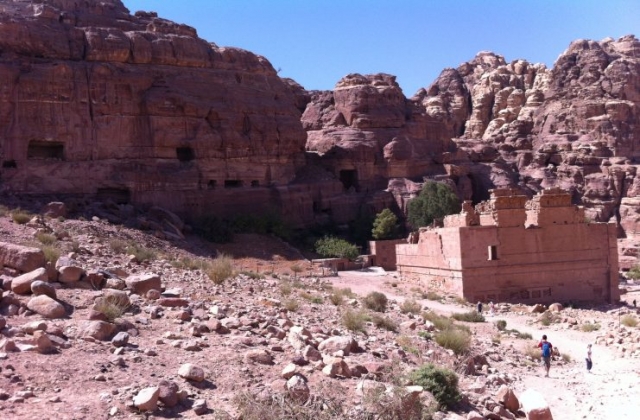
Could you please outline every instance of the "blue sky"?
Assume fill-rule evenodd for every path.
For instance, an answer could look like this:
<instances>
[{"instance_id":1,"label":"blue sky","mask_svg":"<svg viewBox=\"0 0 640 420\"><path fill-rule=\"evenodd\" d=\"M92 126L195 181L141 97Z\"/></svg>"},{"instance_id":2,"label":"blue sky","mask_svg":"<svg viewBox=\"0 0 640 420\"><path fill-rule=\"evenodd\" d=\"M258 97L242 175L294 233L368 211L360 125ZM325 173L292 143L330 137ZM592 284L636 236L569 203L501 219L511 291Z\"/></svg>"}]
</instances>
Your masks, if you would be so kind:
<instances>
[{"instance_id":1,"label":"blue sky","mask_svg":"<svg viewBox=\"0 0 640 420\"><path fill-rule=\"evenodd\" d=\"M640 38L640 0L338 0L122 0L132 13L138 10L155 11L164 18L195 27L200 37L219 45L240 47L264 56L280 71L280 76L293 78L307 89L332 89L338 80L349 73L368 74L382 72L395 75L406 97L411 97L419 88L429 86L445 67L454 67L474 57L477 52L487 50L503 55L507 61L521 58L551 66L573 39L600 39L607 37L618 38L627 34L634 34Z\"/></svg>"}]
</instances>

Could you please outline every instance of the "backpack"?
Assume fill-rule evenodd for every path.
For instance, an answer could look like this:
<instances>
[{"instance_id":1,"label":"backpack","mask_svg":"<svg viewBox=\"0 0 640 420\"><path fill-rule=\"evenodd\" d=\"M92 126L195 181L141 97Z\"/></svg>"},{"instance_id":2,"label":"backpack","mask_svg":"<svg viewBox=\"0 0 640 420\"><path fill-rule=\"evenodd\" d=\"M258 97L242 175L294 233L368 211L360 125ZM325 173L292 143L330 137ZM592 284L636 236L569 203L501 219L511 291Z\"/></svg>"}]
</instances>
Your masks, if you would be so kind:
<instances>
[{"instance_id":1,"label":"backpack","mask_svg":"<svg viewBox=\"0 0 640 420\"><path fill-rule=\"evenodd\" d=\"M550 357L551 355L551 344L548 342L544 342L542 345L542 357Z\"/></svg>"}]
</instances>

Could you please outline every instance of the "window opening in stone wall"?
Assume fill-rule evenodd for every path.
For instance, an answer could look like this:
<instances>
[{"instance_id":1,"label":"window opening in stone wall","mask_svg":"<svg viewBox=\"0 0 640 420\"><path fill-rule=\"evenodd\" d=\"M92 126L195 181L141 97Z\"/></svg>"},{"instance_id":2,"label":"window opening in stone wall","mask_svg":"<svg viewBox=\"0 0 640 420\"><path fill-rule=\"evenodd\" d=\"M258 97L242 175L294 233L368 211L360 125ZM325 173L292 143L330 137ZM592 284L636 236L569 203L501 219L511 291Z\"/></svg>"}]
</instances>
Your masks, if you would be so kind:
<instances>
[{"instance_id":1,"label":"window opening in stone wall","mask_svg":"<svg viewBox=\"0 0 640 420\"><path fill-rule=\"evenodd\" d=\"M187 162L191 161L195 159L195 155L194 150L190 147L179 147L177 148L176 149L176 153L177 157L180 162Z\"/></svg>"},{"instance_id":2,"label":"window opening in stone wall","mask_svg":"<svg viewBox=\"0 0 640 420\"><path fill-rule=\"evenodd\" d=\"M2 162L2 168L17 168L17 164L15 160L7 160Z\"/></svg>"},{"instance_id":3,"label":"window opening in stone wall","mask_svg":"<svg viewBox=\"0 0 640 420\"><path fill-rule=\"evenodd\" d=\"M64 144L55 142L31 141L28 146L27 155L27 159L49 159L64 160Z\"/></svg>"},{"instance_id":4,"label":"window opening in stone wall","mask_svg":"<svg viewBox=\"0 0 640 420\"><path fill-rule=\"evenodd\" d=\"M498 259L497 250L497 246L488 246L488 260L496 260Z\"/></svg>"},{"instance_id":5,"label":"window opening in stone wall","mask_svg":"<svg viewBox=\"0 0 640 420\"><path fill-rule=\"evenodd\" d=\"M98 201L112 201L117 204L129 204L131 200L131 194L129 189L125 188L99 188L97 191L97 197Z\"/></svg>"},{"instance_id":6,"label":"window opening in stone wall","mask_svg":"<svg viewBox=\"0 0 640 420\"><path fill-rule=\"evenodd\" d=\"M215 189L217 185L217 181L215 180L209 180L207 184L207 188L210 189Z\"/></svg>"},{"instance_id":7,"label":"window opening in stone wall","mask_svg":"<svg viewBox=\"0 0 640 420\"><path fill-rule=\"evenodd\" d=\"M251 183L251 187L259 187L259 181L257 180L252 180Z\"/></svg>"},{"instance_id":8,"label":"window opening in stone wall","mask_svg":"<svg viewBox=\"0 0 640 420\"><path fill-rule=\"evenodd\" d=\"M346 190L347 190L353 187L357 192L358 186L357 170L340 170L339 177L341 182Z\"/></svg>"},{"instance_id":9,"label":"window opening in stone wall","mask_svg":"<svg viewBox=\"0 0 640 420\"><path fill-rule=\"evenodd\" d=\"M225 180L225 188L239 188L243 186L243 182L240 180Z\"/></svg>"}]
</instances>

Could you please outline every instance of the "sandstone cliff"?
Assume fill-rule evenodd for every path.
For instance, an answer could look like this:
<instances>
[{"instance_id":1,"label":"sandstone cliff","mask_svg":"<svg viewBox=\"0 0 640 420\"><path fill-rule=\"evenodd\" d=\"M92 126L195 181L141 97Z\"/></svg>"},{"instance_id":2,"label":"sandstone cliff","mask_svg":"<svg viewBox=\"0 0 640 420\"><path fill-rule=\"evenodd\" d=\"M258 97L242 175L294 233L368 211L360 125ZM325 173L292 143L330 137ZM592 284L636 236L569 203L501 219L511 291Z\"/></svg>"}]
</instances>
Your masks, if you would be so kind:
<instances>
[{"instance_id":1,"label":"sandstone cliff","mask_svg":"<svg viewBox=\"0 0 640 420\"><path fill-rule=\"evenodd\" d=\"M0 1L0 77L3 81L0 99L0 189L5 193L95 196L119 202L158 204L187 216L213 212L221 217L273 207L298 226L328 220L345 224L363 211L374 212L396 201L401 210L427 177L451 183L463 199L485 200L491 187L518 186L530 194L549 186L572 190L574 202L586 205L588 217L599 221L618 220L622 235L633 237L640 229L640 191L635 160L639 152L640 42L635 37L573 42L551 69L519 59L509 63L496 53L484 52L455 69L447 69L429 86L407 99L392 75L347 75L331 91L307 91L293 80L281 78L265 58L237 48L223 48L199 38L194 28L162 19L152 12L130 13L119 0L95 2L63 0Z\"/></svg>"}]
</instances>

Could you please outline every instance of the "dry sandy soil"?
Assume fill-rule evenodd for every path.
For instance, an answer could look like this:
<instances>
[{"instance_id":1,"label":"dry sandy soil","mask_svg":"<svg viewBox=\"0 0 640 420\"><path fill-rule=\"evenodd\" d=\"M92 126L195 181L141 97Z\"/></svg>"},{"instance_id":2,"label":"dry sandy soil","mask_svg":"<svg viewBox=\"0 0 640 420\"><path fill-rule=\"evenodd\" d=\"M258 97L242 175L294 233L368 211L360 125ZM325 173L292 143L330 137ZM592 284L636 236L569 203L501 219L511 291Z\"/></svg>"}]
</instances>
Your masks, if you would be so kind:
<instances>
[{"instance_id":1,"label":"dry sandy soil","mask_svg":"<svg viewBox=\"0 0 640 420\"><path fill-rule=\"evenodd\" d=\"M265 333L266 325L275 325L286 316L293 325L303 325L318 337L349 333L340 323L341 308L329 303L330 288L349 288L362 297L373 290L383 292L393 301L385 315L400 323L417 319L399 311L397 304L408 298L417 299L422 306L444 315L472 310L472 305L463 306L449 299L438 301L419 299L413 289L420 285L404 283L396 274L374 269L340 273L335 277L305 277L297 287L289 275L294 264L303 267L301 275L306 276L309 263L294 249L278 240L256 235L238 235L234 244L212 245L195 238L174 242L159 239L147 233L100 221L54 220L48 222L51 231L66 231L70 236L55 243L65 253L76 247L76 261L86 269L101 269L121 272L123 276L147 272L160 273L165 289L172 289L190 302L188 308L161 308L159 319L150 316L156 303L132 294L135 309L124 315L117 325L132 336L120 355L114 355L115 347L108 341L88 340L80 334L81 325L89 316L94 300L103 293L80 284L73 287L56 286L59 300L67 306L69 317L47 321L49 331L65 338L67 345L53 354L40 354L36 352L8 352L0 358L0 395L4 392L9 399L0 401L0 419L83 419L114 418L198 418L190 408L196 399L206 399L209 409L204 418L213 418L223 410L234 414L233 397L245 392L258 393L282 391L281 372L297 356L286 339L279 340ZM473 352L490 351L513 355L515 350L534 343L504 336L498 346L490 341L497 332L492 320L505 319L509 327L531 333L535 339L545 333L562 352L571 356L572 362L553 364L550 378L543 378L542 367L511 360L512 355L491 363L493 368L518 378L509 385L518 393L532 387L545 395L555 419L636 419L640 410L637 394L640 385L638 359L622 358L611 347L594 345L594 368L592 374L586 374L583 361L587 343L593 343L598 332L588 333L566 328L565 323L542 327L531 314L512 311L488 318L488 322L468 325L474 331ZM373 354L402 355L404 365L414 369L425 358L404 355L398 342L400 333L418 341L417 331L388 332L369 326L368 334L354 334L366 351L349 357L349 364L386 363L390 360ZM152 415L140 413L130 407L132 398L142 388L158 385L161 380L175 381L188 397L185 404L169 409L161 405ZM188 270L174 265L181 258L211 257L220 251L234 256L236 269L247 273L218 286L214 285L201 270ZM309 365L299 368L308 378L312 393L325 390L352 403L357 400L354 393L358 378L325 378L316 366ZM0 235L3 241L32 244L37 227L14 224L8 217L0 217ZM110 248L112 239L126 240L156 250L156 258L148 262L138 263ZM210 310L215 306L239 323L227 334L208 332L198 337L189 333L194 325L211 325L217 321ZM605 329L617 326L618 316L607 313L608 308L572 312L576 316L597 320ZM16 341L29 338L19 328L41 317L27 313L5 317ZM176 373L183 363L193 363L204 369L207 379L200 383L182 380ZM246 354L255 349L265 349L274 357L271 366L247 362ZM423 340L420 351L432 350L439 361L454 362L443 348ZM278 305L288 299L298 299L299 309L284 314ZM295 285L286 296L282 293L284 282ZM629 301L640 298L640 293L634 292L623 296ZM462 386L478 378L463 377ZM321 299L320 305L308 298L309 294ZM198 344L195 351L186 349L191 342ZM252 273L261 273L261 278L247 277ZM30 296L18 296L24 304ZM485 392L492 397L494 388Z\"/></svg>"}]
</instances>

